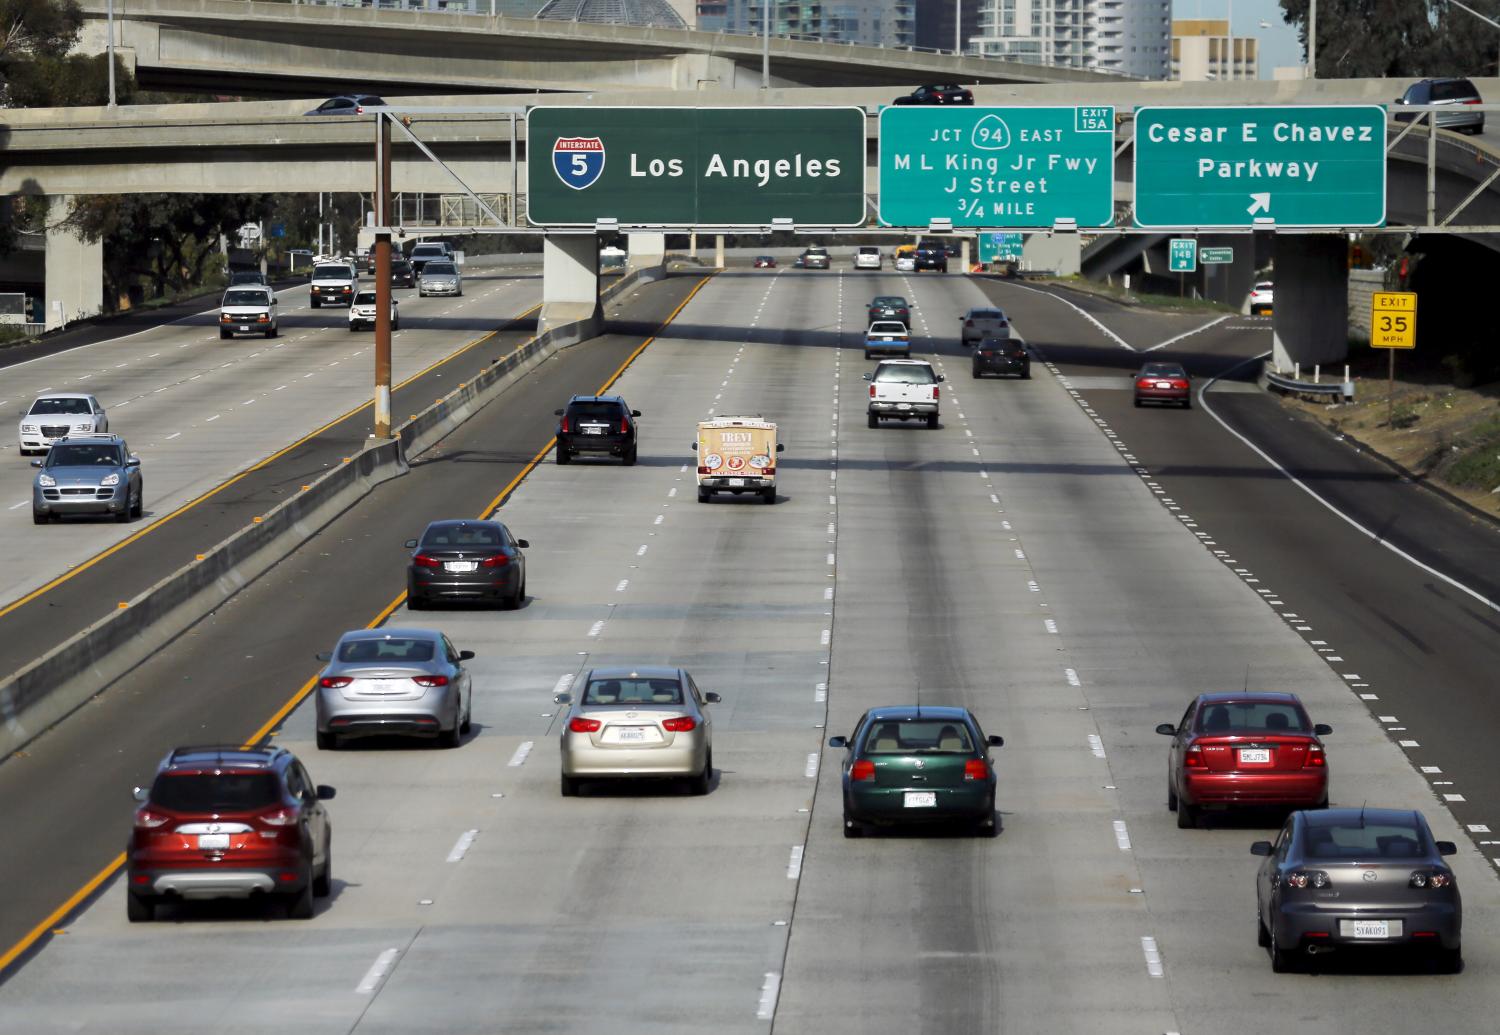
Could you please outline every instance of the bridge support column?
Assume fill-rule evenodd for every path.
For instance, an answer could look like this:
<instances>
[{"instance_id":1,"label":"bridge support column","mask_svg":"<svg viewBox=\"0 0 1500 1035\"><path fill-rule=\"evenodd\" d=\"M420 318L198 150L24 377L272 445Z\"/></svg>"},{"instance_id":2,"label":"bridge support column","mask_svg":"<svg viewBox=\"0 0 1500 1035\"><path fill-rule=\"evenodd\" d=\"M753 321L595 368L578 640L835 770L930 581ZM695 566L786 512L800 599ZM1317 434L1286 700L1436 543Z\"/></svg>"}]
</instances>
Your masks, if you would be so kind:
<instances>
[{"instance_id":1,"label":"bridge support column","mask_svg":"<svg viewBox=\"0 0 1500 1035\"><path fill-rule=\"evenodd\" d=\"M1081 269L1082 248L1079 234L1069 233L1034 233L1026 236L1023 247L1023 262L1026 269L1053 270L1060 276L1077 275Z\"/></svg>"},{"instance_id":2,"label":"bridge support column","mask_svg":"<svg viewBox=\"0 0 1500 1035\"><path fill-rule=\"evenodd\" d=\"M627 271L663 266L665 255L665 233L644 233L636 232L627 234Z\"/></svg>"},{"instance_id":3,"label":"bridge support column","mask_svg":"<svg viewBox=\"0 0 1500 1035\"><path fill-rule=\"evenodd\" d=\"M1273 317L1273 354L1275 365L1286 370L1299 363L1303 366L1341 362L1348 356L1347 269L1347 238L1341 234L1277 235L1273 243L1275 282Z\"/></svg>"},{"instance_id":4,"label":"bridge support column","mask_svg":"<svg viewBox=\"0 0 1500 1035\"><path fill-rule=\"evenodd\" d=\"M1205 234L1198 237L1198 249L1227 247L1233 249L1233 261L1226 264L1204 264L1200 256L1199 265L1203 297L1212 301L1237 306L1244 304L1255 278L1255 272L1259 265L1255 257L1260 249L1255 235L1213 235Z\"/></svg>"},{"instance_id":5,"label":"bridge support column","mask_svg":"<svg viewBox=\"0 0 1500 1035\"><path fill-rule=\"evenodd\" d=\"M697 258L698 250L698 236L696 231L689 233L689 246L688 255L692 258Z\"/></svg>"},{"instance_id":6,"label":"bridge support column","mask_svg":"<svg viewBox=\"0 0 1500 1035\"><path fill-rule=\"evenodd\" d=\"M575 325L564 336L567 344L598 335L602 327L602 308L599 298L599 281L598 238L596 233L546 234L543 249L543 303L538 328L540 334Z\"/></svg>"},{"instance_id":7,"label":"bridge support column","mask_svg":"<svg viewBox=\"0 0 1500 1035\"><path fill-rule=\"evenodd\" d=\"M74 235L70 230L53 228L67 216L72 196L56 195L50 197L44 249L45 290L44 299L46 331L60 328L71 322L96 315L103 309L103 255L102 242L89 243Z\"/></svg>"},{"instance_id":8,"label":"bridge support column","mask_svg":"<svg viewBox=\"0 0 1500 1035\"><path fill-rule=\"evenodd\" d=\"M960 272L966 275L968 274L973 264L973 260L971 252L971 239L966 236L960 239Z\"/></svg>"},{"instance_id":9,"label":"bridge support column","mask_svg":"<svg viewBox=\"0 0 1500 1035\"><path fill-rule=\"evenodd\" d=\"M725 268L725 252L724 235L719 234L715 236L715 254L714 265L719 268Z\"/></svg>"}]
</instances>

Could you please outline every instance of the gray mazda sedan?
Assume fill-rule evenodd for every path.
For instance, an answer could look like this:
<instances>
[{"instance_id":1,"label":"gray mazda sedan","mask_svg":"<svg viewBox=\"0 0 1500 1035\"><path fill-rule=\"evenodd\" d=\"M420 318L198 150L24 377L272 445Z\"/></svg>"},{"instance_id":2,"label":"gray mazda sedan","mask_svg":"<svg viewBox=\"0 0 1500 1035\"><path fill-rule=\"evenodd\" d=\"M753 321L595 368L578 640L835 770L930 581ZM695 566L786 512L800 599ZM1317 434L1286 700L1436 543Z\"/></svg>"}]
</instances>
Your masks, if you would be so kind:
<instances>
[{"instance_id":1,"label":"gray mazda sedan","mask_svg":"<svg viewBox=\"0 0 1500 1035\"><path fill-rule=\"evenodd\" d=\"M474 651L458 650L440 631L406 628L359 629L344 634L333 651L320 653L318 659L327 662L316 688L316 742L319 749L336 750L342 737L395 734L436 737L442 747L457 747L471 726L472 694L471 678L463 663L474 657Z\"/></svg>"},{"instance_id":2,"label":"gray mazda sedan","mask_svg":"<svg viewBox=\"0 0 1500 1035\"><path fill-rule=\"evenodd\" d=\"M515 538L506 526L496 521L464 520L443 520L430 523L420 538L406 541L405 545L411 552L407 580L407 610L418 610L438 601L496 601L507 609L518 609L526 596L526 565L523 550L530 547L527 540Z\"/></svg>"},{"instance_id":3,"label":"gray mazda sedan","mask_svg":"<svg viewBox=\"0 0 1500 1035\"><path fill-rule=\"evenodd\" d=\"M32 460L32 466L40 469L34 478L32 506L33 522L40 525L65 514L110 515L122 523L140 516L143 510L143 480L139 458L131 455L123 438L111 434L72 434L54 443L45 460Z\"/></svg>"},{"instance_id":4,"label":"gray mazda sedan","mask_svg":"<svg viewBox=\"0 0 1500 1035\"><path fill-rule=\"evenodd\" d=\"M1452 973L1462 969L1461 942L1462 904L1455 876L1442 858L1456 854L1455 843L1435 840L1425 818L1417 811L1370 808L1339 808L1293 812L1275 841L1257 841L1250 847L1253 854L1266 857L1257 875L1258 939L1270 954L1273 972L1290 971L1301 958L1337 949L1404 948L1428 954L1441 971Z\"/></svg>"}]
</instances>

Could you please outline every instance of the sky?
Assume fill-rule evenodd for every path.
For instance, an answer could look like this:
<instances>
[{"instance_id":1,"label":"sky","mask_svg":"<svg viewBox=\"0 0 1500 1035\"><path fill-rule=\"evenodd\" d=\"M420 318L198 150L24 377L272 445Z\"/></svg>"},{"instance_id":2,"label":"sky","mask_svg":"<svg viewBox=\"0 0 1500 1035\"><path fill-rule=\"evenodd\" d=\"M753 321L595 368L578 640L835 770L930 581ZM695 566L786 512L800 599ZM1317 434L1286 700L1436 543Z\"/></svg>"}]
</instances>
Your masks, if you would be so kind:
<instances>
[{"instance_id":1,"label":"sky","mask_svg":"<svg viewBox=\"0 0 1500 1035\"><path fill-rule=\"evenodd\" d=\"M1173 18L1230 18L1233 35L1257 37L1260 41L1259 70L1261 79L1270 79L1276 67L1299 65L1303 62L1302 48L1294 27L1284 22L1279 0L1173 0ZM1269 28L1260 28L1262 20L1270 24Z\"/></svg>"}]
</instances>

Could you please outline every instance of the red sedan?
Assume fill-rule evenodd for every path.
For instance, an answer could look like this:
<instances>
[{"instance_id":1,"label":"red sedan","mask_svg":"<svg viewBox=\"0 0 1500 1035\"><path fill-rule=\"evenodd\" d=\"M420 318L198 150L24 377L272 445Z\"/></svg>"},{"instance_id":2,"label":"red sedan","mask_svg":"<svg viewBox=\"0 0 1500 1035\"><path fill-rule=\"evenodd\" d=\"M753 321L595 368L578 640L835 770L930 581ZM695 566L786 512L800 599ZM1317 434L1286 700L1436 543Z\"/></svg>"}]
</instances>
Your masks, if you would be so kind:
<instances>
[{"instance_id":1,"label":"red sedan","mask_svg":"<svg viewBox=\"0 0 1500 1035\"><path fill-rule=\"evenodd\" d=\"M1168 809L1176 812L1179 828L1196 828L1203 807L1277 807L1299 809L1328 807L1328 771L1321 737L1333 732L1327 724L1313 724L1296 694L1278 692L1201 694L1188 708L1179 723L1157 725L1156 732L1173 738L1168 765Z\"/></svg>"},{"instance_id":2,"label":"red sedan","mask_svg":"<svg viewBox=\"0 0 1500 1035\"><path fill-rule=\"evenodd\" d=\"M776 268L776 262L774 257L769 255L761 255L754 258L754 268Z\"/></svg>"},{"instance_id":3,"label":"red sedan","mask_svg":"<svg viewBox=\"0 0 1500 1035\"><path fill-rule=\"evenodd\" d=\"M1148 362L1134 376L1134 405L1139 408L1148 402L1179 405L1185 408L1191 408L1191 379L1181 364L1168 362Z\"/></svg>"}]
</instances>

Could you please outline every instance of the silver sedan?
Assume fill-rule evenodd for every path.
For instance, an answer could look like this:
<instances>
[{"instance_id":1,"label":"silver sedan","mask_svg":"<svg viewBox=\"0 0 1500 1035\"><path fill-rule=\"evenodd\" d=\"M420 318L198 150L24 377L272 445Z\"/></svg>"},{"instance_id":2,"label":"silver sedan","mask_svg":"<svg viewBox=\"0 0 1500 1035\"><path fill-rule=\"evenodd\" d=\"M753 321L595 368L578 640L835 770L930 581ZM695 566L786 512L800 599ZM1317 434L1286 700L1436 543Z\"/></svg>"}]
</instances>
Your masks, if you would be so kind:
<instances>
[{"instance_id":1,"label":"silver sedan","mask_svg":"<svg viewBox=\"0 0 1500 1035\"><path fill-rule=\"evenodd\" d=\"M424 265L418 276L419 296L438 295L462 296L463 292L462 276L456 264L450 261L431 260Z\"/></svg>"},{"instance_id":2,"label":"silver sedan","mask_svg":"<svg viewBox=\"0 0 1500 1035\"><path fill-rule=\"evenodd\" d=\"M642 666L592 669L574 684L578 692L557 694L556 703L572 705L563 720L561 736L561 791L564 796L575 796L586 779L685 778L693 794L708 794L712 773L712 722L706 704L720 702L719 694L701 691L687 672L677 667Z\"/></svg>"},{"instance_id":3,"label":"silver sedan","mask_svg":"<svg viewBox=\"0 0 1500 1035\"><path fill-rule=\"evenodd\" d=\"M423 628L360 629L343 634L334 650L317 655L328 664L318 679L316 691L317 746L321 749L336 750L342 737L385 734L402 734L437 738L443 747L456 747L470 730L472 706L471 677L462 663L474 657L474 651L456 649L443 633Z\"/></svg>"}]
</instances>

